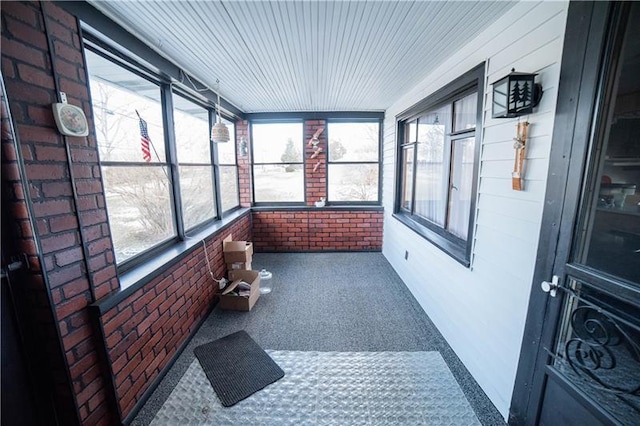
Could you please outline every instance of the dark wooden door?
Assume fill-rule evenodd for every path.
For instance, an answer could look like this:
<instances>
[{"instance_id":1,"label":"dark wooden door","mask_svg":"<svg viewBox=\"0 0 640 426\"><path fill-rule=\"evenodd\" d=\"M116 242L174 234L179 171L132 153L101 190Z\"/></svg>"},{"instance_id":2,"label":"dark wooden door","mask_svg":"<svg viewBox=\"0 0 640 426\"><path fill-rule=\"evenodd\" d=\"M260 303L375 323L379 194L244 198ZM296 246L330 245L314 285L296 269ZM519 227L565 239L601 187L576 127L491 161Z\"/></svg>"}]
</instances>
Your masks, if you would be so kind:
<instances>
[{"instance_id":1,"label":"dark wooden door","mask_svg":"<svg viewBox=\"0 0 640 426\"><path fill-rule=\"evenodd\" d=\"M579 425L640 425L640 3L581 3L570 4L564 50L549 178L537 266L511 411L510 424Z\"/></svg>"}]
</instances>

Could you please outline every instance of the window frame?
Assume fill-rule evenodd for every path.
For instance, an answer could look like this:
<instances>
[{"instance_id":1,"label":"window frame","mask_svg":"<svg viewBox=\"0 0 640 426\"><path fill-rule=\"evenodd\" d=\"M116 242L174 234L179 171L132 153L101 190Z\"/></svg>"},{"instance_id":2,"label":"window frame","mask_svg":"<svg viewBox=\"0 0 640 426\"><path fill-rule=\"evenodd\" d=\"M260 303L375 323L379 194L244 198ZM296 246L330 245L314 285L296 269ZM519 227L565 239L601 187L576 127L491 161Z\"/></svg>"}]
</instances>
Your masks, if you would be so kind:
<instances>
[{"instance_id":1,"label":"window frame","mask_svg":"<svg viewBox=\"0 0 640 426\"><path fill-rule=\"evenodd\" d=\"M382 186L383 182L382 177L383 170L382 169L383 146L382 142L383 138L383 119L379 118L346 118L328 118L326 121L327 132L326 143L326 161L324 166L326 179L325 186L325 193L327 196L326 205L331 206L381 205ZM331 161L329 151L330 133L329 128L331 123L378 123L378 156L377 161ZM329 198L329 168L330 164L345 165L353 164L358 165L366 164L377 165L378 169L377 189L376 200L370 201L331 201Z\"/></svg>"},{"instance_id":2,"label":"window frame","mask_svg":"<svg viewBox=\"0 0 640 426\"><path fill-rule=\"evenodd\" d=\"M220 178L221 174L221 167L229 167L231 166L235 168L237 195L237 199L238 201L236 205L226 210L223 210L222 201L222 191L218 191L216 203L219 203L219 210L221 217L225 217L237 209L241 208L240 193L240 181L238 165L238 145L236 127L237 124L235 120L228 120L233 126L234 156L234 163L221 163L218 148L219 143L212 143L212 154L214 157L214 166L216 182L221 182ZM214 111L210 118L210 128L213 126L217 118ZM230 141L226 143L232 143Z\"/></svg>"},{"instance_id":3,"label":"window frame","mask_svg":"<svg viewBox=\"0 0 640 426\"><path fill-rule=\"evenodd\" d=\"M211 147L210 151L214 196L216 203L214 216L188 229L184 227L178 162L176 145L173 100L174 93L206 109L208 113L210 129L214 121L217 107L212 102L201 99L196 95L191 94L189 88L177 84L159 70L154 70L132 57L123 53L91 34L84 32L82 39L83 56L86 64L85 50L87 50L118 66L158 86L160 90L164 137L165 157L162 167L166 167L169 177L169 188L173 222L175 231L172 237L142 251L121 262L116 264L117 272L122 273L130 271L154 259L160 254L185 241L189 236L197 233L221 221L224 214L240 208L240 205L226 212L221 211L219 183L219 171L217 161L217 148L213 142L209 141ZM160 167L157 163L152 165L143 161L137 162L103 161L98 155L98 163L102 170L102 166L131 166L140 165L152 167ZM88 67L85 67L87 86L91 78ZM93 113L93 96L89 89L89 103ZM232 117L224 116L225 119L233 123L235 130L236 120ZM237 167L237 149L234 149L235 153L236 169ZM108 222L111 229L109 213L107 209ZM238 185L238 201L240 197Z\"/></svg>"},{"instance_id":4,"label":"window frame","mask_svg":"<svg viewBox=\"0 0 640 426\"><path fill-rule=\"evenodd\" d=\"M475 221L478 188L483 121L485 62L477 66L396 116L396 173L394 207L394 217L421 236L448 254L457 261L467 267L470 267L471 250L474 237ZM418 141L405 143L405 128L411 121L416 120L416 132L419 117L445 105L452 105L456 101L475 92L477 93L476 126L472 132L475 140L474 153L473 176L471 184L472 190L469 209L469 221L466 241L450 232L446 228L415 214ZM472 131L467 129L449 133L446 139L445 154L446 162L442 165L447 168L446 176L449 186L451 177L453 143L471 136ZM402 206L404 191L404 154L409 147L413 147L413 155L411 183L411 197L409 209ZM450 189L448 189L445 210L447 216L450 210L449 199ZM453 122L454 114L452 109L451 119Z\"/></svg>"},{"instance_id":5,"label":"window frame","mask_svg":"<svg viewBox=\"0 0 640 426\"><path fill-rule=\"evenodd\" d=\"M166 121L166 108L162 105L166 95L166 90L171 90L167 81L133 60L127 62L119 55L115 55L108 49L99 44L85 38L83 44L83 56L86 56L84 50L88 50L95 54L136 75L158 86L161 97L161 109L164 139L165 157L161 163L154 163L150 164L143 161L136 162L116 161L104 161L98 154L98 163L102 174L104 170L103 167L134 167L138 166L151 167L165 167L168 175L169 191L174 229L174 235L170 238L153 245L121 262L116 264L118 271L126 271L153 258L156 254L180 241L180 229L178 220L180 201L176 199L176 194L173 183L174 178L170 152L169 132ZM89 99L93 116L93 95L89 86ZM90 85L91 76L86 66L87 85ZM105 205L109 227L111 228L111 220L107 206Z\"/></svg>"},{"instance_id":6,"label":"window frame","mask_svg":"<svg viewBox=\"0 0 640 426\"><path fill-rule=\"evenodd\" d=\"M221 210L218 187L219 178L216 172L214 150L215 145L209 138L209 150L210 156L208 163L198 163L180 162L177 155L177 141L175 137L175 115L172 113L176 110L173 101L174 95L178 96L206 110L208 118L208 123L209 135L213 122L215 113L210 106L191 96L185 91L172 84L171 99L171 116L173 137L173 146L175 149L176 167L179 172L180 165L189 166L204 166L211 167L212 186L214 191L214 201L215 203L213 216L189 228L185 227L184 231L185 235L192 232L197 231L209 225L213 222L221 218ZM180 210L180 218L184 228L184 213L182 210L182 201L181 199ZM177 185L180 189L180 196L182 199L182 191L179 179Z\"/></svg>"},{"instance_id":7,"label":"window frame","mask_svg":"<svg viewBox=\"0 0 640 426\"><path fill-rule=\"evenodd\" d=\"M305 142L305 124L303 119L291 119L283 118L281 119L256 119L250 120L249 125L250 143L251 149L250 153L251 157L251 176L252 206L260 207L265 206L305 206L307 201L306 157ZM254 124L273 124L271 123L284 124L301 124L301 147L302 161L294 163L275 162L265 163L256 163L255 158L255 148L253 128ZM302 166L303 180L303 197L302 201L270 201L256 202L256 195L255 175L254 170L256 165L282 165L285 164L298 164Z\"/></svg>"}]
</instances>

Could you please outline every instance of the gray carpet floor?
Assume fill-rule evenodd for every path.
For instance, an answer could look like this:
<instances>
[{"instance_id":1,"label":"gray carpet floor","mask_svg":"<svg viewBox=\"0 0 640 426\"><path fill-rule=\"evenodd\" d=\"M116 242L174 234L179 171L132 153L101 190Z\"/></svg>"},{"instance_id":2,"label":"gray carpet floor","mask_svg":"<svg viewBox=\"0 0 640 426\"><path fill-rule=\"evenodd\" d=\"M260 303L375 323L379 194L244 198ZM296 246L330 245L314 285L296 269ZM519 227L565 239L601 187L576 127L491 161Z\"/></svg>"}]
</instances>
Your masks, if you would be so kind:
<instances>
[{"instance_id":1,"label":"gray carpet floor","mask_svg":"<svg viewBox=\"0 0 640 426\"><path fill-rule=\"evenodd\" d=\"M273 350L361 352L402 351L439 351L465 395L482 425L504 425L502 417L471 376L381 253L256 253L253 260L253 269L265 268L273 273L273 278L262 284L272 286L272 292L261 296L251 312L237 312L214 309L133 421L132 425L148 425L195 358L193 351L195 347L240 330L246 330L261 347Z\"/></svg>"}]
</instances>

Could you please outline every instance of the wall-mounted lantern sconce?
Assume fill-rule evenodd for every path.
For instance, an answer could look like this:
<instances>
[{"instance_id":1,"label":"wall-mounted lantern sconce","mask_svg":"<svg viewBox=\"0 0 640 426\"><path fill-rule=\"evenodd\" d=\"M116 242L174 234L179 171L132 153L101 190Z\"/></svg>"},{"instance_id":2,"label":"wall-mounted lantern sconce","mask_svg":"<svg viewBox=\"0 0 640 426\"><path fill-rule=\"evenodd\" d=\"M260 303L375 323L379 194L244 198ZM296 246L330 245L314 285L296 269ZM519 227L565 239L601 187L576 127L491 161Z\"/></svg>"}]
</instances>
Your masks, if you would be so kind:
<instances>
[{"instance_id":1,"label":"wall-mounted lantern sconce","mask_svg":"<svg viewBox=\"0 0 640 426\"><path fill-rule=\"evenodd\" d=\"M543 93L542 86L535 83L535 74L516 72L513 68L511 73L493 83L493 95L492 118L510 118L530 114L539 103Z\"/></svg>"},{"instance_id":2,"label":"wall-mounted lantern sconce","mask_svg":"<svg viewBox=\"0 0 640 426\"><path fill-rule=\"evenodd\" d=\"M246 138L243 135L240 140L239 151L239 155L242 157L246 157L248 153L248 146Z\"/></svg>"}]
</instances>

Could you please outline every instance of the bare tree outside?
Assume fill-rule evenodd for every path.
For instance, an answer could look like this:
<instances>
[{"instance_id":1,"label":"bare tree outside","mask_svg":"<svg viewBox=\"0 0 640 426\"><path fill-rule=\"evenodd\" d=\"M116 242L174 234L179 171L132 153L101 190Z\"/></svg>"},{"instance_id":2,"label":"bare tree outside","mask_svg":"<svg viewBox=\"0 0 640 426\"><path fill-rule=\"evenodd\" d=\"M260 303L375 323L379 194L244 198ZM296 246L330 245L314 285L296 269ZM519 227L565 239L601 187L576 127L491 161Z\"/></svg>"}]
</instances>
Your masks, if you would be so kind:
<instances>
[{"instance_id":1,"label":"bare tree outside","mask_svg":"<svg viewBox=\"0 0 640 426\"><path fill-rule=\"evenodd\" d=\"M87 50L87 61L90 73L90 85L94 112L96 133L103 174L107 208L117 262L121 262L174 236L175 228L171 196L169 175L164 164L166 163L159 87L148 81ZM146 164L142 156L139 121L136 111L145 119L153 146L151 163ZM119 81L111 81L113 75L118 76Z\"/></svg>"},{"instance_id":2,"label":"bare tree outside","mask_svg":"<svg viewBox=\"0 0 640 426\"><path fill-rule=\"evenodd\" d=\"M347 151L343 144L342 144L340 140L334 140L329 141L329 157L330 161L337 161L341 159L345 155Z\"/></svg>"},{"instance_id":3,"label":"bare tree outside","mask_svg":"<svg viewBox=\"0 0 640 426\"><path fill-rule=\"evenodd\" d=\"M280 158L283 164L285 162L285 171L289 173L302 168L301 164L290 164L293 163L299 162L302 156L301 151L296 145L292 139L288 138L286 146L284 151Z\"/></svg>"},{"instance_id":4,"label":"bare tree outside","mask_svg":"<svg viewBox=\"0 0 640 426\"><path fill-rule=\"evenodd\" d=\"M122 129L120 117L128 113L127 108L123 106L116 106L115 110L109 109L110 99L117 95L116 89L111 86L97 82L92 82L91 87L92 93L92 97L97 98L94 102L94 118L98 141L102 141L99 145L100 156L105 159L112 159L115 145L115 141L122 137Z\"/></svg>"},{"instance_id":5,"label":"bare tree outside","mask_svg":"<svg viewBox=\"0 0 640 426\"><path fill-rule=\"evenodd\" d=\"M165 172L164 166L144 168L130 167L108 167L103 167L103 174L107 199L107 205L117 259L120 261L130 257L159 242L171 237L175 233L174 228L169 187Z\"/></svg>"}]
</instances>

